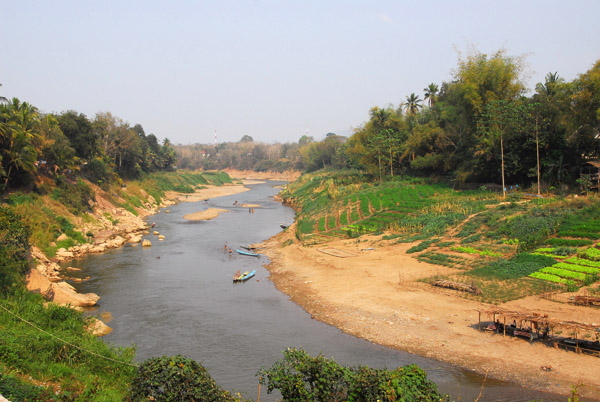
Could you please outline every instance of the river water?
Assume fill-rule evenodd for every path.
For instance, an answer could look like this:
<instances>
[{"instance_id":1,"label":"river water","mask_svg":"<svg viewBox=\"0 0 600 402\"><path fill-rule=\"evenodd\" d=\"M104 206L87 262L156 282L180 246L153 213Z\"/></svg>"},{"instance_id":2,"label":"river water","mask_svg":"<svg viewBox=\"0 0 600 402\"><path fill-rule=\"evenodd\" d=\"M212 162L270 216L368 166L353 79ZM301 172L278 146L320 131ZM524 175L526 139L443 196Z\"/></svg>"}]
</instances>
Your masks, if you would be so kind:
<instances>
[{"instance_id":1,"label":"river water","mask_svg":"<svg viewBox=\"0 0 600 402\"><path fill-rule=\"evenodd\" d=\"M125 346L136 345L136 359L140 361L155 356L183 354L203 364L220 386L228 390L241 392L246 398L256 400L258 389L257 370L267 368L282 357L282 351L289 347L302 347L312 355L322 354L344 365L366 365L379 368L391 368L414 363L423 368L444 393L450 394L454 400L474 401L479 394L483 377L455 366L377 345L344 333L335 328L315 320L275 288L264 265L269 259L238 255L235 250L239 245L256 243L267 239L282 230L279 225L293 223L294 211L273 200L279 182L268 182L263 184L250 185L251 191L204 202L178 204L150 218L156 225L155 229L165 236L164 242L151 235L144 237L152 240L152 247L129 246L69 263L70 266L83 268L79 275L92 277L89 281L75 285L80 293L94 292L101 296L99 306L91 312L95 314L110 312L113 318L108 324L114 331L102 339L111 344ZM565 397L528 390L509 383L487 379L481 401L565 401ZM208 208L222 208L230 211L210 221L186 221L182 216ZM256 277L242 284L233 284L232 275L238 270L257 270ZM232 206L235 201L260 205L251 214L248 208ZM267 395L263 388L260 401L276 401L276 395ZM233 250L233 255L223 251L225 241Z\"/></svg>"}]
</instances>

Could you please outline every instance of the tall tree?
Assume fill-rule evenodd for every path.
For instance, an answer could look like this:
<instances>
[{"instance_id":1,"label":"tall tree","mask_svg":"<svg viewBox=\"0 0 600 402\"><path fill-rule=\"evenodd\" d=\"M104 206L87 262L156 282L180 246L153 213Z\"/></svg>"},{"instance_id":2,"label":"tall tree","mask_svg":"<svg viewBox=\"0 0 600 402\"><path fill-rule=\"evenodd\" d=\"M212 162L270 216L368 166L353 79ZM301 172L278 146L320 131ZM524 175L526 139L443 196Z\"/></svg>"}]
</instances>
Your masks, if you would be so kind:
<instances>
[{"instance_id":1,"label":"tall tree","mask_svg":"<svg viewBox=\"0 0 600 402\"><path fill-rule=\"evenodd\" d=\"M430 107L434 106L437 100L438 92L439 94L439 88L437 84L431 83L425 88L424 89L424 99L429 101L428 102Z\"/></svg>"},{"instance_id":2,"label":"tall tree","mask_svg":"<svg viewBox=\"0 0 600 402\"><path fill-rule=\"evenodd\" d=\"M422 100L414 93L412 93L408 96L406 96L406 101L403 105L408 115L415 116L418 111L423 107L421 104Z\"/></svg>"}]
</instances>

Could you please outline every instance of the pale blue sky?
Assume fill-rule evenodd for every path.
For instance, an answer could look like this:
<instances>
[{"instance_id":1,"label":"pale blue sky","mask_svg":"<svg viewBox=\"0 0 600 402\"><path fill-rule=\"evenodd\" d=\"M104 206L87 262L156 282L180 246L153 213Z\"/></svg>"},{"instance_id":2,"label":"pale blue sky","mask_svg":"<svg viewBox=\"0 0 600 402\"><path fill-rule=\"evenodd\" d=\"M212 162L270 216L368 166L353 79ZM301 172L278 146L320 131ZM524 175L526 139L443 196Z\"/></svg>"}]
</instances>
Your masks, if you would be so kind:
<instances>
[{"instance_id":1,"label":"pale blue sky","mask_svg":"<svg viewBox=\"0 0 600 402\"><path fill-rule=\"evenodd\" d=\"M216 129L219 141L237 141L245 134L263 142L295 142L309 129L309 134L320 140L329 132L348 134L367 120L370 107L401 104L412 91L423 97L422 89L432 82L438 84L450 80L457 63L457 49L465 53L471 46L487 54L504 47L511 56L525 55L529 69L526 83L531 90L549 72L556 72L568 81L589 69L600 56L600 1L523 1L442 1L324 1L247 0L195 1L60 1L0 0L0 95L27 100L46 113L74 109L92 118L97 112L109 111L131 124L141 123L147 132L180 144L211 143Z\"/></svg>"}]
</instances>

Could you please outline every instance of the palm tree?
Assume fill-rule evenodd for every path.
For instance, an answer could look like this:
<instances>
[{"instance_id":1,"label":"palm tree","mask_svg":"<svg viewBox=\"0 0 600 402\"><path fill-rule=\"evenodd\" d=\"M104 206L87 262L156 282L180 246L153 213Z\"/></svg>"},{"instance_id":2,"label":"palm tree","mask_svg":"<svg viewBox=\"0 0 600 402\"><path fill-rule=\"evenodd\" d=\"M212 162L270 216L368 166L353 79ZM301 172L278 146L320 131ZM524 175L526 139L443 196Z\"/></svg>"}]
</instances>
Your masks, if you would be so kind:
<instances>
[{"instance_id":1,"label":"palm tree","mask_svg":"<svg viewBox=\"0 0 600 402\"><path fill-rule=\"evenodd\" d=\"M553 73L548 73L545 78L545 83L538 83L536 87L539 93L544 95L549 98L555 95L557 91L557 85L565 81L557 72Z\"/></svg>"},{"instance_id":2,"label":"palm tree","mask_svg":"<svg viewBox=\"0 0 600 402\"><path fill-rule=\"evenodd\" d=\"M422 108L421 101L422 103L422 101L417 94L416 96L415 93L411 93L410 96L406 96L406 101L403 105L405 108L406 112L410 115L415 116L418 111L418 110Z\"/></svg>"},{"instance_id":3,"label":"palm tree","mask_svg":"<svg viewBox=\"0 0 600 402\"><path fill-rule=\"evenodd\" d=\"M17 98L13 98L11 102L4 105L0 108L0 131L4 164L8 169L5 177L4 188L6 188L13 172L13 171L23 171L27 173L32 173L36 171L35 163L37 156L36 144L40 143L39 138L40 134L36 130L39 119L37 109L26 102L20 102Z\"/></svg>"},{"instance_id":4,"label":"palm tree","mask_svg":"<svg viewBox=\"0 0 600 402\"><path fill-rule=\"evenodd\" d=\"M0 96L0 103L4 103L8 102L7 98L3 96ZM3 84L0 84L0 88L2 85Z\"/></svg>"},{"instance_id":5,"label":"palm tree","mask_svg":"<svg viewBox=\"0 0 600 402\"><path fill-rule=\"evenodd\" d=\"M429 107L433 107L437 100L437 95L439 91L439 88L437 84L431 83L428 87L424 88L424 98L425 100L429 99Z\"/></svg>"}]
</instances>

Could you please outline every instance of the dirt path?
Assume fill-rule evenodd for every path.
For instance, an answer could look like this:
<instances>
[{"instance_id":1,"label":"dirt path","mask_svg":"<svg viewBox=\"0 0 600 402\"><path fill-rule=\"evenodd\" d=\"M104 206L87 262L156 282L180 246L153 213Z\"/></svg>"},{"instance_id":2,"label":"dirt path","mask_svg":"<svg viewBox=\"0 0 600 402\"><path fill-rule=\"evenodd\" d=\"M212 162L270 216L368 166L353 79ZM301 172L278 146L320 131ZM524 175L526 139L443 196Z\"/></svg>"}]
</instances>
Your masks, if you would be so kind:
<instances>
[{"instance_id":1,"label":"dirt path","mask_svg":"<svg viewBox=\"0 0 600 402\"><path fill-rule=\"evenodd\" d=\"M568 395L572 384L584 384L579 388L581 395L597 398L600 393L600 358L551 348L539 343L530 343L525 340L477 331L478 314L475 310L486 305L462 298L451 290L434 288L417 280L437 273L448 274L457 270L419 262L404 252L415 244L383 245L373 237L370 242L351 240L337 240L325 245L310 247L300 246L294 236L293 227L264 243L271 263L268 267L275 285L315 318L355 335L380 344L448 362L498 378L516 382L531 388ZM600 310L567 305L533 297L508 303L504 307L512 309L547 312L554 318L577 319L589 323L600 323ZM320 252L322 248L334 249L353 256L340 257ZM543 371L541 366L553 366L553 371ZM292 240L294 244L283 247L283 242Z\"/></svg>"}]
</instances>

